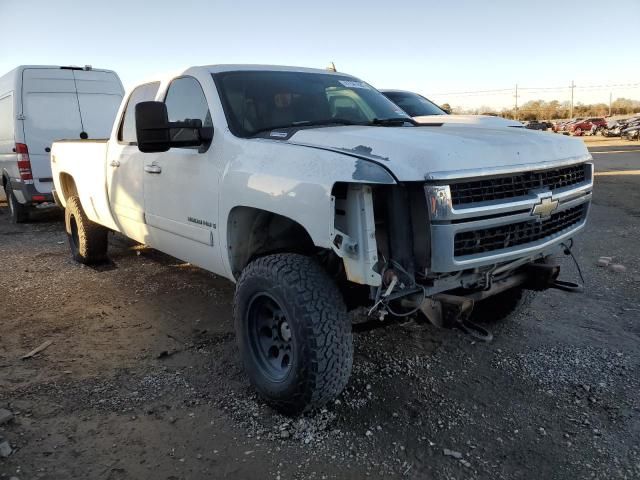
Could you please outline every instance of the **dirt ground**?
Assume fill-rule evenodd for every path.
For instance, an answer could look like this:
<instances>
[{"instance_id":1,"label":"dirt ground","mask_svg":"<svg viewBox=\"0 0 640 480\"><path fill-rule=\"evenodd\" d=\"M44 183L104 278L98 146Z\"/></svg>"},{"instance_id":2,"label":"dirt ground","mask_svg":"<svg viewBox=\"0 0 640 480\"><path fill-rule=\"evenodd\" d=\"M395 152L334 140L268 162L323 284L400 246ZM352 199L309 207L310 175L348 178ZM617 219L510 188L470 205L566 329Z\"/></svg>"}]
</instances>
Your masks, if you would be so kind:
<instances>
[{"instance_id":1,"label":"dirt ground","mask_svg":"<svg viewBox=\"0 0 640 480\"><path fill-rule=\"evenodd\" d=\"M478 343L458 332L412 323L392 323L356 331L354 371L347 389L337 401L316 414L291 419L275 413L256 397L240 367L231 319L232 283L114 235L110 241L111 265L91 269L71 262L60 215L42 214L30 225L10 225L5 202L0 205L0 407L13 412L14 419L0 426L0 434L13 452L0 460L0 479L255 479L392 478L432 479L640 479L640 259L637 252L640 228L640 145L627 143L622 146L591 145L598 172L616 172L596 178L595 197L588 228L576 241L575 252L586 278L585 294L568 294L553 290L537 295L529 309L500 324L490 325L496 339L490 344ZM559 259L565 279L576 279L576 268L567 257ZM597 266L599 256L611 256L626 272ZM52 345L29 360L20 357L47 340Z\"/></svg>"}]
</instances>

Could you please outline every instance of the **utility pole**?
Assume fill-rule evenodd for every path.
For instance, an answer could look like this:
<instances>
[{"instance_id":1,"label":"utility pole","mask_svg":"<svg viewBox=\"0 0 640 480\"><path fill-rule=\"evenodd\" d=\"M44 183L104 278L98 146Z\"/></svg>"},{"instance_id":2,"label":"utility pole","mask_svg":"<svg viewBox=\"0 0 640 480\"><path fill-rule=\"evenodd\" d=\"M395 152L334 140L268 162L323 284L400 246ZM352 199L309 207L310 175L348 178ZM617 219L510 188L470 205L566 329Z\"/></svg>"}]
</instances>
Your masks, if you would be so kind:
<instances>
[{"instance_id":1,"label":"utility pole","mask_svg":"<svg viewBox=\"0 0 640 480\"><path fill-rule=\"evenodd\" d=\"M519 119L518 106L518 84L516 84L515 87L515 120L517 120Z\"/></svg>"},{"instance_id":2,"label":"utility pole","mask_svg":"<svg viewBox=\"0 0 640 480\"><path fill-rule=\"evenodd\" d=\"M571 95L570 112L570 116L569 116L572 120L573 116L574 104L574 94L575 84L573 80L572 80L570 88L571 88Z\"/></svg>"},{"instance_id":3,"label":"utility pole","mask_svg":"<svg viewBox=\"0 0 640 480\"><path fill-rule=\"evenodd\" d=\"M612 92L610 92L609 99L609 116L613 115L612 114Z\"/></svg>"}]
</instances>

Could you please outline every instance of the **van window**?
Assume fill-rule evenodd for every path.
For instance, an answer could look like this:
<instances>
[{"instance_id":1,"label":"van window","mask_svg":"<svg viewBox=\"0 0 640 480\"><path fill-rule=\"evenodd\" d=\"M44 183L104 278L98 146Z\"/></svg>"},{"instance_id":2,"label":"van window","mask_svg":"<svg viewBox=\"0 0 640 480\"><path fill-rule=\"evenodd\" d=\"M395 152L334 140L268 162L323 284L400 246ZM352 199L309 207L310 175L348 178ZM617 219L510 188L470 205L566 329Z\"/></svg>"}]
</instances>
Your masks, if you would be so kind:
<instances>
[{"instance_id":1,"label":"van window","mask_svg":"<svg viewBox=\"0 0 640 480\"><path fill-rule=\"evenodd\" d=\"M199 82L193 77L183 77L173 80L169 87L165 100L169 122L175 122L197 119L201 120L203 127L212 127L212 121L207 102L202 88ZM179 135L180 131L178 129L175 134ZM200 147L186 147L197 149Z\"/></svg>"},{"instance_id":2,"label":"van window","mask_svg":"<svg viewBox=\"0 0 640 480\"><path fill-rule=\"evenodd\" d=\"M78 98L82 119L84 129L92 139L107 139L110 135L116 115L122 99L122 95L112 94L82 93L78 93Z\"/></svg>"},{"instance_id":3,"label":"van window","mask_svg":"<svg viewBox=\"0 0 640 480\"><path fill-rule=\"evenodd\" d=\"M118 140L123 143L136 144L135 106L139 103L145 101L153 101L158 90L159 86L159 82L153 82L147 84L141 85L135 88L131 93L128 100L120 127L118 136Z\"/></svg>"},{"instance_id":4,"label":"van window","mask_svg":"<svg viewBox=\"0 0 640 480\"><path fill-rule=\"evenodd\" d=\"M23 96L23 104L25 140L29 147L30 153L45 153L45 149L51 146L52 141L66 139L79 139L82 129L76 93L62 93L36 92L32 91Z\"/></svg>"},{"instance_id":5,"label":"van window","mask_svg":"<svg viewBox=\"0 0 640 480\"><path fill-rule=\"evenodd\" d=\"M13 97L11 94L0 99L0 141L13 141L14 137L13 126L14 126L13 103Z\"/></svg>"}]
</instances>

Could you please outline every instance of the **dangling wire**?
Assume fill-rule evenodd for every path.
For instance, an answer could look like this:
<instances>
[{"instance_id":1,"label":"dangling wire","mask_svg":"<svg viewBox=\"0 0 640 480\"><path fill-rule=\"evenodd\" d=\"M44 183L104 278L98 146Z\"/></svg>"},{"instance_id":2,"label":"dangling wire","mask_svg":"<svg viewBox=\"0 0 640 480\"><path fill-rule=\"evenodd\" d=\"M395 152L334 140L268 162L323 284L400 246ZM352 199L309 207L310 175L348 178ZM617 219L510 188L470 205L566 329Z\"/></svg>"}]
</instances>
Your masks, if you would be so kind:
<instances>
[{"instance_id":1,"label":"dangling wire","mask_svg":"<svg viewBox=\"0 0 640 480\"><path fill-rule=\"evenodd\" d=\"M383 287L382 283L378 288L374 304L368 312L369 317L377 307L382 304L391 314L397 317L406 317L414 314L420 310L420 306L427 296L426 290L423 286L416 283L414 278L397 262L392 259L391 258L381 271L381 275L384 280L385 271L389 270L389 265L392 265L394 269L403 274L408 280L409 288L419 287L423 293L423 299L415 308L408 312L400 313L396 313L390 306L389 302L385 301L385 297L382 296Z\"/></svg>"},{"instance_id":2,"label":"dangling wire","mask_svg":"<svg viewBox=\"0 0 640 480\"><path fill-rule=\"evenodd\" d=\"M426 299L427 295L426 290L423 286L418 286L422 289L423 293L423 298L420 302L417 307L416 307L412 310L411 311L402 313L402 314L394 312L391 308L389 303L384 303L385 306L389 312L393 315L397 317L406 317L412 315L416 313L420 310L420 306Z\"/></svg>"},{"instance_id":3,"label":"dangling wire","mask_svg":"<svg viewBox=\"0 0 640 480\"><path fill-rule=\"evenodd\" d=\"M571 240L571 242L570 246L567 246L567 244L563 243L560 245L564 247L564 252L566 255L570 255L576 267L583 286L585 285L585 282L581 269L577 260L572 252L571 248L573 245L573 240Z\"/></svg>"}]
</instances>

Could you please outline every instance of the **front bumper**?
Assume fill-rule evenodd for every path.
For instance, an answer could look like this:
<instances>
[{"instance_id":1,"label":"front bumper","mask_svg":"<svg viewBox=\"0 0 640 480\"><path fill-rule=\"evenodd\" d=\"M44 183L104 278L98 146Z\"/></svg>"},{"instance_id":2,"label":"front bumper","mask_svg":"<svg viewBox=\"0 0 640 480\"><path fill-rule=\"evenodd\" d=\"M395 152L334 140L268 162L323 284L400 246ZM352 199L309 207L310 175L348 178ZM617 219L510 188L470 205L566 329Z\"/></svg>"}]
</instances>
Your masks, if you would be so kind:
<instances>
[{"instance_id":1,"label":"front bumper","mask_svg":"<svg viewBox=\"0 0 640 480\"><path fill-rule=\"evenodd\" d=\"M528 258L532 260L555 253L561 244L567 241L585 227L592 194L593 182L593 165L587 163L588 173L582 183L550 191L542 189L519 197L481 202L465 205L453 206L450 185L429 185L425 187L428 202L430 206L431 238L432 252L430 270L437 273L456 272ZM494 238L491 250L468 254L462 253L473 249L457 248L461 242L456 243L457 235L472 232L471 238L478 232L485 232ZM534 209L544 202L557 204L552 217L540 218L534 214ZM570 224L555 226L545 235L545 221L553 222L564 215L572 215ZM537 232L529 242L522 232ZM504 241L504 248L495 245ZM472 239L471 244L484 241ZM580 215L573 215L577 210Z\"/></svg>"}]
</instances>

